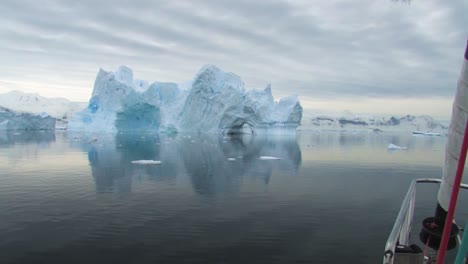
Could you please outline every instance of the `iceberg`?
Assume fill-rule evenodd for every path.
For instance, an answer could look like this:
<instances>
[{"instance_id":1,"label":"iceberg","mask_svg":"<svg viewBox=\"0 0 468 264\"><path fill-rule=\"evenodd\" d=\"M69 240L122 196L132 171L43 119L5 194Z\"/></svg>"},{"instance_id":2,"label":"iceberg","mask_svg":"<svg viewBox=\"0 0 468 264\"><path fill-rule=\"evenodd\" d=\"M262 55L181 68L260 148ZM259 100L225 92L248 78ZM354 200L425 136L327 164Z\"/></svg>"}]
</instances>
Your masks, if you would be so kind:
<instances>
[{"instance_id":1,"label":"iceberg","mask_svg":"<svg viewBox=\"0 0 468 264\"><path fill-rule=\"evenodd\" d=\"M12 110L2 107L0 107L0 130L55 130L55 118L51 117L46 114L34 115L36 114L16 112Z\"/></svg>"},{"instance_id":2,"label":"iceberg","mask_svg":"<svg viewBox=\"0 0 468 264\"><path fill-rule=\"evenodd\" d=\"M129 131L180 132L215 133L239 133L243 132L258 133L286 133L295 132L301 121L303 109L297 96L291 96L275 101L272 95L270 84L263 90L246 90L240 77L232 73L228 73L213 65L204 65L192 81L181 84L162 82L156 82L149 84L145 81L133 79L133 72L129 67L121 66L114 72L108 72L100 69L96 78L92 95L86 108L80 112L76 113L68 123L68 130L77 131L112 132Z\"/></svg>"}]
</instances>

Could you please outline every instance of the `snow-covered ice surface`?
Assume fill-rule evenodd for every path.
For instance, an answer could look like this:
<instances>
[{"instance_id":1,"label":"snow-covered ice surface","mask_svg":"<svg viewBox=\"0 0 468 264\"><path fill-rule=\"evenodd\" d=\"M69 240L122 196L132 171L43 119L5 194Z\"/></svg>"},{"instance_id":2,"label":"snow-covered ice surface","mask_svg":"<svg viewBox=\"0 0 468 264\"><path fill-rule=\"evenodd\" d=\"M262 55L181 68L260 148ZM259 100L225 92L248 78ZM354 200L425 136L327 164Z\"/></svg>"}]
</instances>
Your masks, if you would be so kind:
<instances>
[{"instance_id":1,"label":"snow-covered ice surface","mask_svg":"<svg viewBox=\"0 0 468 264\"><path fill-rule=\"evenodd\" d=\"M133 71L129 68L121 65L116 72L107 72L101 69L97 75L92 95L87 108L73 116L68 125L68 129L74 131L95 131L106 132L129 131L179 132L238 133L242 132L259 133L294 133L302 118L302 108L297 96L291 96L275 101L269 85L263 90L246 90L242 81L237 75L225 72L213 65L206 65L198 72L193 81L181 84L156 82L149 84L145 81L133 80Z\"/></svg>"},{"instance_id":2,"label":"snow-covered ice surface","mask_svg":"<svg viewBox=\"0 0 468 264\"><path fill-rule=\"evenodd\" d=\"M400 146L390 143L387 147L387 149L392 150L406 150L409 148L401 146Z\"/></svg>"}]
</instances>

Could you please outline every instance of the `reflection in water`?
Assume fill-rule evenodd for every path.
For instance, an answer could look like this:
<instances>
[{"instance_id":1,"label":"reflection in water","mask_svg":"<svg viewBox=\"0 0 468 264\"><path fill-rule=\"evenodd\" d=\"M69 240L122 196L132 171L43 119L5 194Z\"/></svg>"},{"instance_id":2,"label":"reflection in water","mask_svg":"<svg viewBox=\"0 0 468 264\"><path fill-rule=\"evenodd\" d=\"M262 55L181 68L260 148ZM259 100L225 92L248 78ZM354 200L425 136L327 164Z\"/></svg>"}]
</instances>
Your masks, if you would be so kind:
<instances>
[{"instance_id":1,"label":"reflection in water","mask_svg":"<svg viewBox=\"0 0 468 264\"><path fill-rule=\"evenodd\" d=\"M343 148L350 147L363 146L367 148L378 146L376 147L387 146L390 142L396 145L405 146L411 149L421 150L421 148L432 149L435 147L443 147L445 143L445 137L414 136L410 132L390 133L344 132L346 131L336 132L324 132L316 131L314 132L301 132L304 134L299 134L300 140L307 140L307 144L315 147L324 148L334 148L339 147Z\"/></svg>"},{"instance_id":2,"label":"reflection in water","mask_svg":"<svg viewBox=\"0 0 468 264\"><path fill-rule=\"evenodd\" d=\"M413 136L410 132L392 133L343 132L303 132L298 134L298 141L302 148L302 152L303 160L314 161L322 161L338 163L344 162L363 165L368 164L376 165L383 164L411 164L442 165L445 145L446 137L437 137ZM406 150L391 151L386 148L390 143L409 148ZM363 162L364 158L366 162Z\"/></svg>"},{"instance_id":3,"label":"reflection in water","mask_svg":"<svg viewBox=\"0 0 468 264\"><path fill-rule=\"evenodd\" d=\"M0 171L6 171L1 166L15 166L26 163L32 165L36 165L38 160L37 159L40 153L45 153L53 149L52 145L56 145L56 137L53 131L0 131L0 149L2 150L2 154L0 155ZM30 159L34 159L36 162L30 162Z\"/></svg>"},{"instance_id":4,"label":"reflection in water","mask_svg":"<svg viewBox=\"0 0 468 264\"><path fill-rule=\"evenodd\" d=\"M41 131L0 131L0 147L8 146L13 145L19 143L32 143L41 145L50 143L55 141L55 136L54 131L47 130Z\"/></svg>"},{"instance_id":5,"label":"reflection in water","mask_svg":"<svg viewBox=\"0 0 468 264\"><path fill-rule=\"evenodd\" d=\"M221 193L238 191L244 177L259 179L267 185L272 174L275 170L284 175L295 175L301 163L301 152L295 137L277 137L271 138L264 136L241 135L230 137L224 137L220 135L181 135L127 134L120 133L115 136L106 135L82 137L73 143L88 152L88 158L96 185L96 192L103 192L114 191L120 193L130 192L133 179L143 177L152 181L176 182L177 178L188 175L194 190L198 193L204 195L214 195ZM131 164L132 160L162 160L162 165L146 165ZM282 160L267 161L258 159L261 156L276 156ZM69 135L75 138L80 136Z\"/></svg>"},{"instance_id":6,"label":"reflection in water","mask_svg":"<svg viewBox=\"0 0 468 264\"><path fill-rule=\"evenodd\" d=\"M383 248L411 179L421 177L440 177L445 138L414 137L410 134L313 132L299 133L297 137L283 137L195 135L183 134L170 136L145 134L89 135L64 133L54 135L30 134L0 134L0 227L0 259L6 263L68 263L71 255L75 263L228 263L340 263L344 258L350 263L374 263L381 261ZM437 186L424 185L419 188L413 232L419 232L421 220L433 212ZM162 165L135 165L130 161L143 159L162 160ZM407 151L387 152L388 143L409 147ZM282 160L259 160L258 156L277 156ZM468 197L461 192L459 204L466 204ZM468 214L461 208L459 219L463 222ZM356 239L367 243L355 243Z\"/></svg>"},{"instance_id":7,"label":"reflection in water","mask_svg":"<svg viewBox=\"0 0 468 264\"><path fill-rule=\"evenodd\" d=\"M224 192L237 191L241 183L241 179L244 177L261 179L267 185L274 170L278 170L287 175L295 175L301 163L301 153L295 137L277 137L273 139L265 136L238 135L227 138L222 137L216 138L205 136L200 136L195 139L191 138L186 138L180 141L178 145L178 151L182 156L187 173L190 175L193 186L196 192L206 195L213 195L217 193ZM272 161L266 161L258 159L261 156L273 156L280 157L282 160Z\"/></svg>"}]
</instances>

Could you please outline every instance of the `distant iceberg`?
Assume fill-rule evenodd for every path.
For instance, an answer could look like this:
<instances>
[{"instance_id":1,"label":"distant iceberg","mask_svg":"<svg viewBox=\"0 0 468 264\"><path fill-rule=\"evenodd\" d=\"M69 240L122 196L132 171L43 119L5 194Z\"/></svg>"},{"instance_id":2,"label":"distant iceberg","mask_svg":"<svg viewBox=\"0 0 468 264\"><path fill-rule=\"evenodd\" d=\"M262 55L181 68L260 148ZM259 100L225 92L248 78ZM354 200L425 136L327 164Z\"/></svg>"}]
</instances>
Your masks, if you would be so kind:
<instances>
[{"instance_id":1,"label":"distant iceberg","mask_svg":"<svg viewBox=\"0 0 468 264\"><path fill-rule=\"evenodd\" d=\"M430 135L435 135L447 132L448 127L442 123L427 115L413 116L415 115L395 116L382 116L370 114L355 114L348 111L343 113L317 113L312 116L305 116L303 123L301 126L301 130L328 130L351 131L367 131L378 132L401 131L409 132L414 131L413 133L420 131L428 131L419 133L421 134Z\"/></svg>"},{"instance_id":2,"label":"distant iceberg","mask_svg":"<svg viewBox=\"0 0 468 264\"><path fill-rule=\"evenodd\" d=\"M27 113L16 112L6 108L0 106L0 130L51 130L55 129L55 125L56 119L46 114L38 115Z\"/></svg>"},{"instance_id":3,"label":"distant iceberg","mask_svg":"<svg viewBox=\"0 0 468 264\"><path fill-rule=\"evenodd\" d=\"M275 102L269 85L263 90L254 90L246 91L243 82L237 75L225 72L213 65L206 65L199 71L194 80L183 84L155 82L149 85L146 81L133 79L133 71L129 68L121 65L116 72L107 72L101 69L96 78L94 89L87 108L73 116L68 125L68 129L74 131L87 131L106 132L129 131L181 132L238 133L242 132L263 133L295 133L296 128L300 125L303 109L297 96L290 96Z\"/></svg>"}]
</instances>

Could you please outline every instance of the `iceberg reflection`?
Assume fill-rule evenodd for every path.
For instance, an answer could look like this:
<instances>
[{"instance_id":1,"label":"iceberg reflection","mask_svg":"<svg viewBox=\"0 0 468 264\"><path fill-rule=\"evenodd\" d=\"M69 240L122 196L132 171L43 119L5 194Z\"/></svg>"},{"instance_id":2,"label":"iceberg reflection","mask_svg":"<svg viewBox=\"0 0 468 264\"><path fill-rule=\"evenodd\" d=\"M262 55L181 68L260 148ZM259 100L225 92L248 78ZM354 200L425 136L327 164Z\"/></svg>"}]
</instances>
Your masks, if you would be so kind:
<instances>
[{"instance_id":1,"label":"iceberg reflection","mask_svg":"<svg viewBox=\"0 0 468 264\"><path fill-rule=\"evenodd\" d=\"M172 184L189 183L195 192L201 195L211 196L228 192L237 192L241 189L243 178L268 184L273 173L277 171L282 175L296 175L302 160L301 151L295 136L280 136L272 137L256 135L243 135L225 136L208 134L204 135L182 134L175 135L141 134L122 134L113 135L68 135L76 139L71 141L73 146L81 148L88 153L88 158L97 192L107 192L126 193L130 192L135 181ZM136 160L152 160L161 161L160 165L152 164L148 165L132 164ZM278 160L261 160L260 156L271 156L281 158Z\"/></svg>"}]
</instances>

